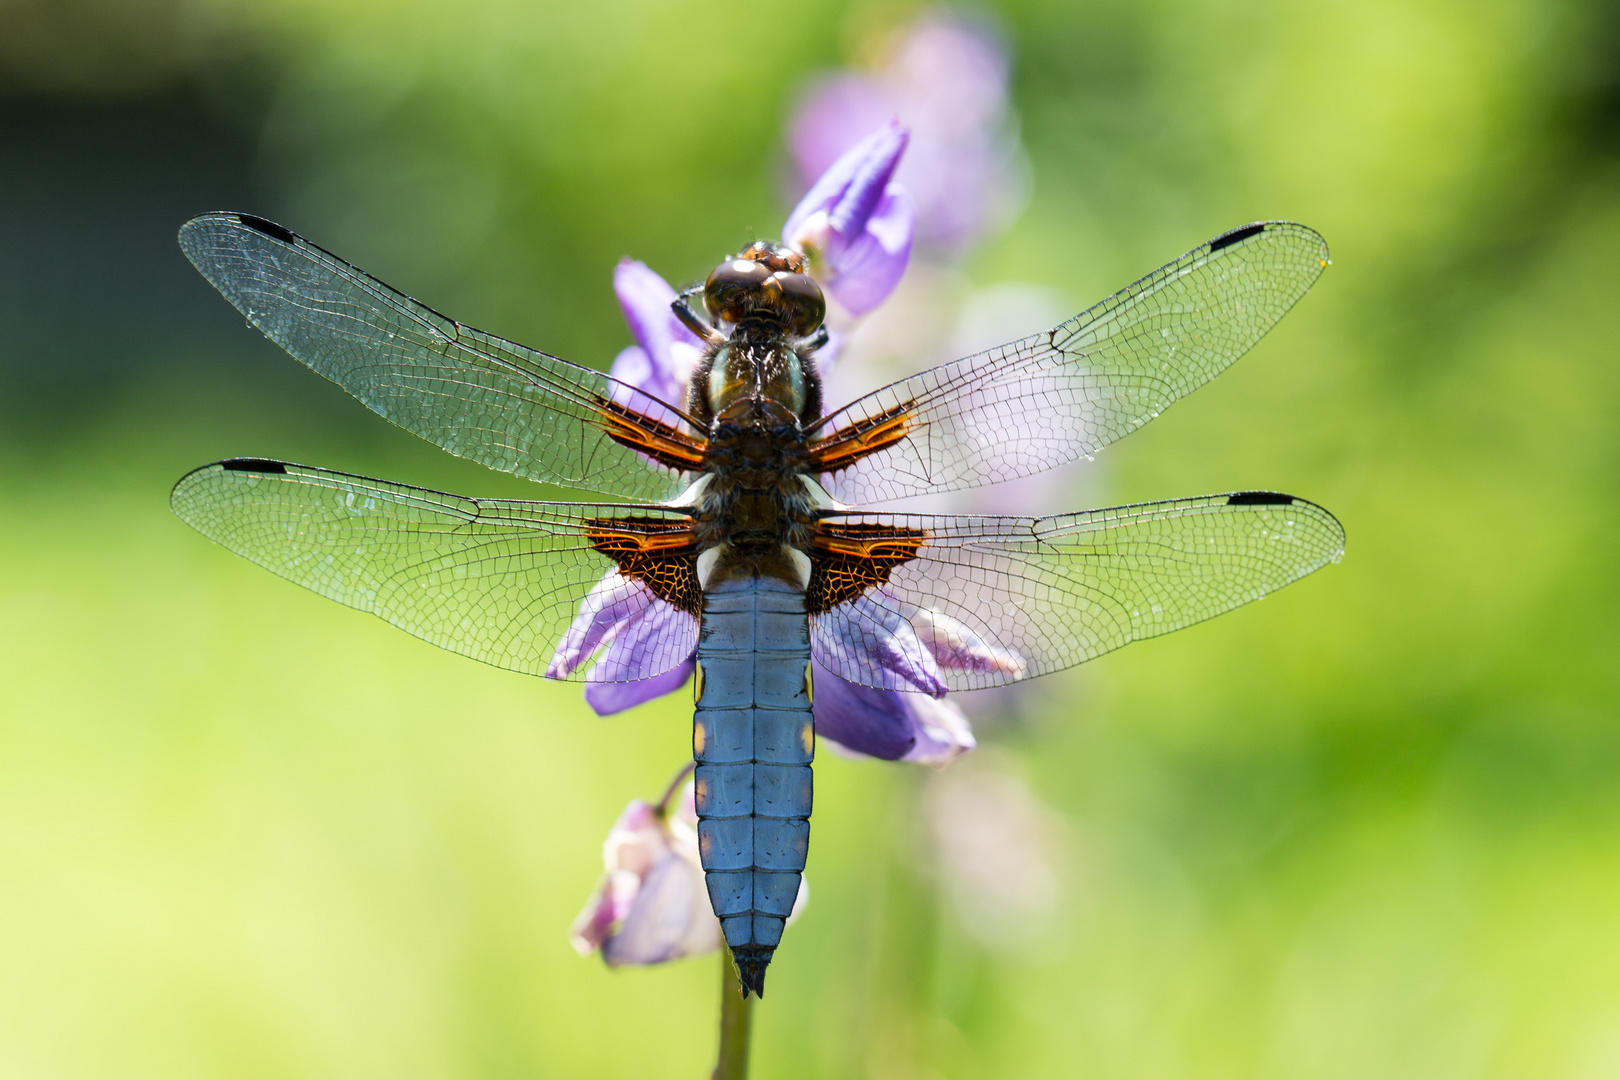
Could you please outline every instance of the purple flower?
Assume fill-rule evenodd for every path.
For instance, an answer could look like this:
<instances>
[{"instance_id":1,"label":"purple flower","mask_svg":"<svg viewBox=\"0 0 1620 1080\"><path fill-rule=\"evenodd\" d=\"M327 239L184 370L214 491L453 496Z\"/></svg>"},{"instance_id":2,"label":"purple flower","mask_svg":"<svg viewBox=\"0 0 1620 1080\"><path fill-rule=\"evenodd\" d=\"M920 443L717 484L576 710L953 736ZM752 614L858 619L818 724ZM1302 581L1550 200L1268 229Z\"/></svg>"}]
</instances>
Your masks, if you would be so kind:
<instances>
[{"instance_id":1,"label":"purple flower","mask_svg":"<svg viewBox=\"0 0 1620 1080\"><path fill-rule=\"evenodd\" d=\"M966 717L954 703L924 694L877 689L848 682L817 664L814 673L814 715L817 734L846 750L886 760L904 760L942 767L958 756L977 745Z\"/></svg>"},{"instance_id":2,"label":"purple flower","mask_svg":"<svg viewBox=\"0 0 1620 1080\"><path fill-rule=\"evenodd\" d=\"M608 966L655 964L716 951L722 940L718 921L713 914L699 855L693 783L684 780L692 769L687 765L657 806L640 799L631 801L610 830L603 847L604 875L570 930L571 941L582 956L599 950ZM790 926L806 904L809 890L801 878L800 890L788 920Z\"/></svg>"},{"instance_id":3,"label":"purple flower","mask_svg":"<svg viewBox=\"0 0 1620 1080\"><path fill-rule=\"evenodd\" d=\"M678 294L663 278L643 263L625 258L614 269L614 290L636 343L619 352L609 372L614 378L678 408L684 408L687 385L701 358L703 344L673 313L670 306Z\"/></svg>"},{"instance_id":4,"label":"purple flower","mask_svg":"<svg viewBox=\"0 0 1620 1080\"><path fill-rule=\"evenodd\" d=\"M807 184L876 125L896 117L913 132L911 153L895 174L915 200L918 238L926 247L958 251L1010 220L1022 199L1021 154L1007 108L1008 59L999 41L987 29L945 14L931 14L919 20L891 51L882 69L872 73L844 72L825 77L802 97L790 124L789 146L802 184Z\"/></svg>"},{"instance_id":5,"label":"purple flower","mask_svg":"<svg viewBox=\"0 0 1620 1080\"><path fill-rule=\"evenodd\" d=\"M941 668L1007 674L1021 679L1027 668L1027 662L1016 652L988 644L961 622L936 611L919 611L909 620L919 639Z\"/></svg>"},{"instance_id":6,"label":"purple flower","mask_svg":"<svg viewBox=\"0 0 1620 1080\"><path fill-rule=\"evenodd\" d=\"M668 800L656 807L640 799L631 801L610 830L603 847L604 875L571 929L571 940L582 956L598 950L609 966L654 964L715 951L721 942L720 928L712 910L699 860L692 786L689 782L673 808Z\"/></svg>"},{"instance_id":7,"label":"purple flower","mask_svg":"<svg viewBox=\"0 0 1620 1080\"><path fill-rule=\"evenodd\" d=\"M643 585L612 570L606 573L581 603L579 612L553 654L545 675L556 679L568 678L600 651L600 655L587 674L586 700L601 716L617 712L677 689L693 672L690 650L696 646L690 618L669 604L654 597ZM663 671L672 651L688 658Z\"/></svg>"},{"instance_id":8,"label":"purple flower","mask_svg":"<svg viewBox=\"0 0 1620 1080\"><path fill-rule=\"evenodd\" d=\"M888 123L850 147L829 166L792 211L783 227L783 242L810 256L812 269L826 290L853 315L863 315L885 300L899 282L909 260L914 230L914 212L909 194L892 178L908 143L910 134L897 123Z\"/></svg>"},{"instance_id":9,"label":"purple flower","mask_svg":"<svg viewBox=\"0 0 1620 1080\"><path fill-rule=\"evenodd\" d=\"M586 701L599 716L612 715L679 689L692 675L695 669L695 660L690 658L663 674L646 679L624 682L607 682L594 678L601 667L595 668L587 675L587 684L584 694Z\"/></svg>"},{"instance_id":10,"label":"purple flower","mask_svg":"<svg viewBox=\"0 0 1620 1080\"><path fill-rule=\"evenodd\" d=\"M812 625L812 641L816 652L843 671L862 674L862 681L890 690L916 692L936 697L943 696L948 689L935 658L906 617L895 609L888 597L868 593L849 601Z\"/></svg>"},{"instance_id":11,"label":"purple flower","mask_svg":"<svg viewBox=\"0 0 1620 1080\"><path fill-rule=\"evenodd\" d=\"M605 643L613 639L623 627L641 616L656 599L641 583L623 577L615 570L609 572L594 586L581 603L580 610L556 650L546 672L548 678L565 679L575 672Z\"/></svg>"}]
</instances>

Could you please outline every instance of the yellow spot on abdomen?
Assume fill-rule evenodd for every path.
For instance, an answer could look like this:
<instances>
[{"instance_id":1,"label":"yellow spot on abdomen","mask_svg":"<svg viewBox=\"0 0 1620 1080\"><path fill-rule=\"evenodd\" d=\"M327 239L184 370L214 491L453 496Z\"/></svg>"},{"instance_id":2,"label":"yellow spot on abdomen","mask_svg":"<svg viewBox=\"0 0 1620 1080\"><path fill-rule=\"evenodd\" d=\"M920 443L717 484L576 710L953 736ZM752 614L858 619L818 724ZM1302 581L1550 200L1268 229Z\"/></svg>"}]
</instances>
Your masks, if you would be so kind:
<instances>
[{"instance_id":1,"label":"yellow spot on abdomen","mask_svg":"<svg viewBox=\"0 0 1620 1080\"><path fill-rule=\"evenodd\" d=\"M694 722L693 737L693 751L695 756L701 756L705 750L706 742L706 729L704 724L700 719Z\"/></svg>"}]
</instances>

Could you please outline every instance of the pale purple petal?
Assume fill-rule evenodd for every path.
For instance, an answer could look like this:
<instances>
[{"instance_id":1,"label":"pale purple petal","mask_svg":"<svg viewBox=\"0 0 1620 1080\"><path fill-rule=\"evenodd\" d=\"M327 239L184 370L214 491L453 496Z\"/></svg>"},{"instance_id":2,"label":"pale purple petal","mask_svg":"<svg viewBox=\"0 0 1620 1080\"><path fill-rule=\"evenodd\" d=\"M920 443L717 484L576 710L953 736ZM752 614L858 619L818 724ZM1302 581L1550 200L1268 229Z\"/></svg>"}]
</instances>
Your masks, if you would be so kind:
<instances>
[{"instance_id":1,"label":"pale purple petal","mask_svg":"<svg viewBox=\"0 0 1620 1080\"><path fill-rule=\"evenodd\" d=\"M678 298L676 291L659 275L643 263L625 258L614 270L614 289L625 318L639 347L639 355L628 348L619 354L610 373L615 378L647 394L678 407L684 406L686 388L701 356L702 343L674 314L669 305Z\"/></svg>"},{"instance_id":2,"label":"pale purple petal","mask_svg":"<svg viewBox=\"0 0 1620 1080\"><path fill-rule=\"evenodd\" d=\"M886 300L902 278L909 263L914 233L914 211L910 196L898 182L891 182L867 219L864 229L845 242L834 229L834 241L829 244L827 260L836 273L828 279L827 288L845 308L855 315L865 314Z\"/></svg>"},{"instance_id":3,"label":"pale purple petal","mask_svg":"<svg viewBox=\"0 0 1620 1080\"><path fill-rule=\"evenodd\" d=\"M891 179L909 141L909 131L892 121L855 145L833 163L792 211L783 227L784 242L809 254L826 290L855 315L863 314L887 297L902 276L910 255L915 220L912 205L903 188Z\"/></svg>"},{"instance_id":4,"label":"pale purple petal","mask_svg":"<svg viewBox=\"0 0 1620 1080\"><path fill-rule=\"evenodd\" d=\"M605 641L616 635L626 624L640 616L655 598L652 593L639 583L623 577L615 570L607 573L582 600L579 611L554 653L546 672L548 678L565 679L579 668Z\"/></svg>"},{"instance_id":5,"label":"pale purple petal","mask_svg":"<svg viewBox=\"0 0 1620 1080\"><path fill-rule=\"evenodd\" d=\"M715 950L721 942L719 928L710 906L699 861L696 833L691 820L678 812L669 814L639 799L631 802L612 828L603 844L604 876L570 930L575 948L584 956L599 949L608 965L652 964Z\"/></svg>"},{"instance_id":6,"label":"pale purple petal","mask_svg":"<svg viewBox=\"0 0 1620 1080\"><path fill-rule=\"evenodd\" d=\"M694 652L697 644L698 619L663 600L655 599L633 619L616 627L599 659L586 675L587 683L648 682L682 665ZM674 689L680 683L674 683L663 692Z\"/></svg>"},{"instance_id":7,"label":"pale purple petal","mask_svg":"<svg viewBox=\"0 0 1620 1080\"><path fill-rule=\"evenodd\" d=\"M1028 668L1024 658L1015 651L988 644L963 623L941 613L929 610L918 612L911 621L920 638L942 668L1005 674L1021 678Z\"/></svg>"},{"instance_id":8,"label":"pale purple petal","mask_svg":"<svg viewBox=\"0 0 1620 1080\"><path fill-rule=\"evenodd\" d=\"M907 701L912 695L862 686L842 679L817 663L813 673L813 709L816 734L854 752L885 760L899 760L912 750L916 742L916 730Z\"/></svg>"},{"instance_id":9,"label":"pale purple petal","mask_svg":"<svg viewBox=\"0 0 1620 1080\"><path fill-rule=\"evenodd\" d=\"M817 734L854 753L887 760L907 760L940 767L976 745L966 717L955 703L921 694L871 688L848 682L817 664L814 674L814 715Z\"/></svg>"},{"instance_id":10,"label":"pale purple petal","mask_svg":"<svg viewBox=\"0 0 1620 1080\"><path fill-rule=\"evenodd\" d=\"M942 696L948 691L935 660L908 620L867 594L812 620L811 633L816 654L827 666L853 681L893 690L919 691L934 696Z\"/></svg>"},{"instance_id":11,"label":"pale purple petal","mask_svg":"<svg viewBox=\"0 0 1620 1080\"><path fill-rule=\"evenodd\" d=\"M586 701L599 716L613 715L677 690L692 676L695 666L691 659L663 674L646 679L627 682L593 682L588 674L584 695Z\"/></svg>"},{"instance_id":12,"label":"pale purple petal","mask_svg":"<svg viewBox=\"0 0 1620 1080\"><path fill-rule=\"evenodd\" d=\"M637 799L630 802L609 831L603 845L604 875L571 928L570 935L576 950L588 956L611 937L615 926L630 910L643 878L653 865L669 853L669 842L653 807L644 800Z\"/></svg>"},{"instance_id":13,"label":"pale purple petal","mask_svg":"<svg viewBox=\"0 0 1620 1080\"><path fill-rule=\"evenodd\" d=\"M1009 65L1004 45L988 27L980 23L935 14L920 20L888 65L890 77L936 117L941 126L958 131L978 131L1000 122L1005 107Z\"/></svg>"},{"instance_id":14,"label":"pale purple petal","mask_svg":"<svg viewBox=\"0 0 1620 1080\"><path fill-rule=\"evenodd\" d=\"M931 656L909 625L902 622L888 626L886 633L878 635L869 645L869 654L881 667L895 675L905 687L931 695L943 695L948 688L940 676Z\"/></svg>"},{"instance_id":15,"label":"pale purple petal","mask_svg":"<svg viewBox=\"0 0 1620 1080\"><path fill-rule=\"evenodd\" d=\"M673 852L656 863L642 882L630 908L616 929L601 945L603 960L610 966L656 964L716 950L722 940L718 921L713 915L701 868Z\"/></svg>"},{"instance_id":16,"label":"pale purple petal","mask_svg":"<svg viewBox=\"0 0 1620 1080\"><path fill-rule=\"evenodd\" d=\"M912 132L912 144L894 176L914 196L917 239L934 248L954 253L1011 220L1028 191L1014 122L1010 121L1007 98L1008 58L1004 45L990 28L970 18L935 13L919 20L891 53L882 69L871 74L843 72L822 80L800 98L789 126L789 142L802 185L823 174L845 149L864 139L878 121L896 118Z\"/></svg>"},{"instance_id":17,"label":"pale purple petal","mask_svg":"<svg viewBox=\"0 0 1620 1080\"><path fill-rule=\"evenodd\" d=\"M820 176L789 215L783 227L783 237L789 242L801 231L812 216L824 213L830 223L834 207L847 198L851 185L859 174L867 187L874 187L879 192L886 187L909 139L909 132L891 120L847 149ZM870 191L855 194L850 206L870 198Z\"/></svg>"},{"instance_id":18,"label":"pale purple petal","mask_svg":"<svg viewBox=\"0 0 1620 1080\"><path fill-rule=\"evenodd\" d=\"M612 881L610 876L605 874L570 928L570 939L579 955L587 956L601 947L610 934L614 920L610 895Z\"/></svg>"},{"instance_id":19,"label":"pale purple petal","mask_svg":"<svg viewBox=\"0 0 1620 1080\"><path fill-rule=\"evenodd\" d=\"M855 151L855 169L837 199L827 206L829 226L847 245L863 232L890 187L894 172L909 140L909 132L894 122L879 131L865 152Z\"/></svg>"},{"instance_id":20,"label":"pale purple petal","mask_svg":"<svg viewBox=\"0 0 1620 1080\"><path fill-rule=\"evenodd\" d=\"M954 702L920 695L908 695L912 700L913 717L916 725L916 742L903 759L941 769L977 745L966 715Z\"/></svg>"},{"instance_id":21,"label":"pale purple petal","mask_svg":"<svg viewBox=\"0 0 1620 1080\"><path fill-rule=\"evenodd\" d=\"M823 175L855 143L896 116L900 103L887 89L867 76L853 73L839 73L824 79L802 96L795 110L789 133L791 153L798 173L805 183Z\"/></svg>"},{"instance_id":22,"label":"pale purple petal","mask_svg":"<svg viewBox=\"0 0 1620 1080\"><path fill-rule=\"evenodd\" d=\"M624 348L615 358L609 370L609 375L617 381L644 393L656 395L656 385L660 382L659 375L646 351L640 345L631 345Z\"/></svg>"}]
</instances>

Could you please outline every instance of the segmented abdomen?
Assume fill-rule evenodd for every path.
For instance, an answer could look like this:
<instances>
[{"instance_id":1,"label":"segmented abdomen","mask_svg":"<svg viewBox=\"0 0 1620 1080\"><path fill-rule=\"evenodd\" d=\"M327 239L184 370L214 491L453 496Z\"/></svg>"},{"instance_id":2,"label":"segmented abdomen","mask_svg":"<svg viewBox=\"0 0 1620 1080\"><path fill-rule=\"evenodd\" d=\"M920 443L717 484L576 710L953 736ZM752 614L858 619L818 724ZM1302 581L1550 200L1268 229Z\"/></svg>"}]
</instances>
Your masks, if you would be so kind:
<instances>
[{"instance_id":1,"label":"segmented abdomen","mask_svg":"<svg viewBox=\"0 0 1620 1080\"><path fill-rule=\"evenodd\" d=\"M693 733L700 849L711 901L747 988L761 993L764 973L797 895L806 858L812 797L813 724L808 676L810 646L804 593L770 577L722 582L706 595L697 651L699 678Z\"/></svg>"}]
</instances>

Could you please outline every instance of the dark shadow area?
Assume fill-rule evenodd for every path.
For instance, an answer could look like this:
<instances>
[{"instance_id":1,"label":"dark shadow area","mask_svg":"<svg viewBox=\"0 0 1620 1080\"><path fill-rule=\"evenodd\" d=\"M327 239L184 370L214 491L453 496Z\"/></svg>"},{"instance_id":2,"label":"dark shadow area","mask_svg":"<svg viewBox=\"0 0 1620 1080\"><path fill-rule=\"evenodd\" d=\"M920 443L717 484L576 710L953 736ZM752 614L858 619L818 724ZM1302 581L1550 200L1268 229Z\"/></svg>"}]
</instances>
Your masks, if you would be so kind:
<instances>
[{"instance_id":1,"label":"dark shadow area","mask_svg":"<svg viewBox=\"0 0 1620 1080\"><path fill-rule=\"evenodd\" d=\"M205 354L219 359L244 354L239 318L190 267L174 242L179 223L202 210L254 205L253 162L256 127L222 123L193 92L184 89L147 97L84 101L27 96L0 99L0 420L18 436L45 433L62 440L124 392L143 372Z\"/></svg>"}]
</instances>

